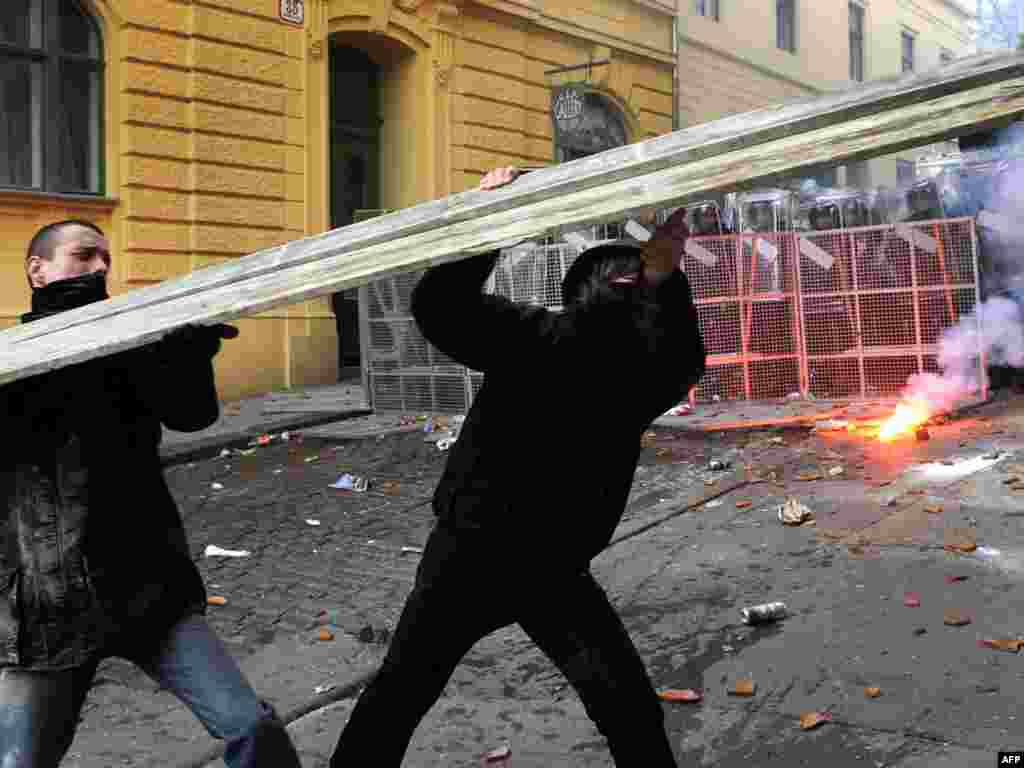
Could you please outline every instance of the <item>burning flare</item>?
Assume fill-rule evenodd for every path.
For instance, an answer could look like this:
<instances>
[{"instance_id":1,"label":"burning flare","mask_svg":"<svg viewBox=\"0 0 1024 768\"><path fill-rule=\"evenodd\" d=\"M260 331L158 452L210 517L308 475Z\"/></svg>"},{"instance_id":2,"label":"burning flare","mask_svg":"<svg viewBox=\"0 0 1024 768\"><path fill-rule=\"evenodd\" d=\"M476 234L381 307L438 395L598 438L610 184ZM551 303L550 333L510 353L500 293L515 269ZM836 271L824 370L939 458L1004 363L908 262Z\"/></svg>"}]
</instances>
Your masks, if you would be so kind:
<instances>
[{"instance_id":1,"label":"burning flare","mask_svg":"<svg viewBox=\"0 0 1024 768\"><path fill-rule=\"evenodd\" d=\"M900 403L894 413L882 426L879 433L879 439L884 442L889 442L903 435L912 433L930 418L931 410L926 402L918 399L910 399Z\"/></svg>"}]
</instances>

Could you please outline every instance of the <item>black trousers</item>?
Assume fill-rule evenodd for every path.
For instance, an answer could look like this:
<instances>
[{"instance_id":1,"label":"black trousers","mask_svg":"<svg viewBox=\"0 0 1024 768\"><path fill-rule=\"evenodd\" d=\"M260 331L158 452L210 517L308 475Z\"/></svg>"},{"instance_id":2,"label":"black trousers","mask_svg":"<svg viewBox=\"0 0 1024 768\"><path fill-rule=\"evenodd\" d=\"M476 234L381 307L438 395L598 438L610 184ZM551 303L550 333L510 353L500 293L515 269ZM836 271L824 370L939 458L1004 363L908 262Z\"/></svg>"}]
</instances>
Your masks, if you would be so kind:
<instances>
[{"instance_id":1,"label":"black trousers","mask_svg":"<svg viewBox=\"0 0 1024 768\"><path fill-rule=\"evenodd\" d=\"M330 761L331 768L372 765L381 768L399 768L415 729L442 693L457 664L477 641L502 627L516 622L563 673L579 695L588 714L608 741L611 754L619 768L675 768L676 764L665 732L663 710L633 643L607 597L588 570L559 569L556 562L546 566L536 550L480 533L457 533L439 523L428 539L413 589L405 605L380 671L358 700Z\"/></svg>"}]
</instances>

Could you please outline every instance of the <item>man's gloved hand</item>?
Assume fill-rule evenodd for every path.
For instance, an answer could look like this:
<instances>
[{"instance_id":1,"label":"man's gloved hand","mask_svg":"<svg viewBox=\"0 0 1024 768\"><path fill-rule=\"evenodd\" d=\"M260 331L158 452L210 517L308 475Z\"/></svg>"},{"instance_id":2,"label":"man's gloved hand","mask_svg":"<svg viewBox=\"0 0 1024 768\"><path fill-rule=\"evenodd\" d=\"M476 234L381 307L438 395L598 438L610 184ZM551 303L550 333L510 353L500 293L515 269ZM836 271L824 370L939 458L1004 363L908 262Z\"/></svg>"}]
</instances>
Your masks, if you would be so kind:
<instances>
[{"instance_id":1,"label":"man's gloved hand","mask_svg":"<svg viewBox=\"0 0 1024 768\"><path fill-rule=\"evenodd\" d=\"M168 333L160 342L160 354L168 363L191 359L210 360L220 351L221 339L234 339L240 334L235 326L224 324L205 326L189 324Z\"/></svg>"}]
</instances>

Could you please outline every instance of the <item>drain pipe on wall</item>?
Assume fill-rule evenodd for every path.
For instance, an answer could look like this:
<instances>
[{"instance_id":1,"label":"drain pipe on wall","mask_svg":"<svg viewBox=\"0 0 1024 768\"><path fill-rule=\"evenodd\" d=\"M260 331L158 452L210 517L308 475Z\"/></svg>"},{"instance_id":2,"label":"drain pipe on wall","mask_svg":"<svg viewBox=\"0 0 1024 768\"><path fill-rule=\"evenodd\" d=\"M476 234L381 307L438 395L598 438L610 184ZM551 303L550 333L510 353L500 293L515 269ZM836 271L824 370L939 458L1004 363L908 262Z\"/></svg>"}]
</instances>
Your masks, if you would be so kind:
<instances>
[{"instance_id":1,"label":"drain pipe on wall","mask_svg":"<svg viewBox=\"0 0 1024 768\"><path fill-rule=\"evenodd\" d=\"M672 46L673 66L672 95L673 103L672 107L673 131L679 130L681 126L679 99L679 23L680 13L678 0L677 1L672 26Z\"/></svg>"}]
</instances>

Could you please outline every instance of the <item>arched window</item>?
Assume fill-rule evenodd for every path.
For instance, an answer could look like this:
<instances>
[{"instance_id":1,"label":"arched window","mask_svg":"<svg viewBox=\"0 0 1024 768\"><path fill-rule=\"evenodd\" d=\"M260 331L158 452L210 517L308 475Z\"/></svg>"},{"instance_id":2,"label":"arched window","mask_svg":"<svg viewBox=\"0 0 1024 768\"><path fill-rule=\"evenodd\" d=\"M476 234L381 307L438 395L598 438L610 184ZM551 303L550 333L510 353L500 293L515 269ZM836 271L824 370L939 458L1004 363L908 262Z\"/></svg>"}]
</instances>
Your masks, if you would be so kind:
<instances>
[{"instance_id":1,"label":"arched window","mask_svg":"<svg viewBox=\"0 0 1024 768\"><path fill-rule=\"evenodd\" d=\"M0 15L0 187L62 193L99 194L103 193L102 131L102 40L97 22L77 0L3 0Z\"/></svg>"},{"instance_id":2,"label":"arched window","mask_svg":"<svg viewBox=\"0 0 1024 768\"><path fill-rule=\"evenodd\" d=\"M617 106L597 92L587 91L582 94L582 110L570 130L558 131L557 148L557 161L563 162L577 159L625 145L629 139L623 115Z\"/></svg>"}]
</instances>

